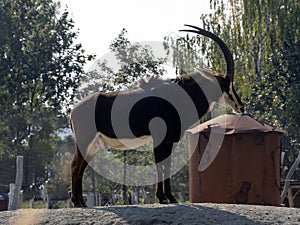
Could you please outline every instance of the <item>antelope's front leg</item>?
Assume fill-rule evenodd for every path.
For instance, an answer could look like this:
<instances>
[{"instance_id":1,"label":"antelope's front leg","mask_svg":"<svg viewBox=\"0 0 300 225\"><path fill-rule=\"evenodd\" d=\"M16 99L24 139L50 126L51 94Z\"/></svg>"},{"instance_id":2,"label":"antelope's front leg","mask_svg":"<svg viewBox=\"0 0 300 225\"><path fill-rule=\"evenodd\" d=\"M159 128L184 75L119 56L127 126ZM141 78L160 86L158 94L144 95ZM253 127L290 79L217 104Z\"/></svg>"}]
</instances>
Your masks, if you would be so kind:
<instances>
[{"instance_id":1,"label":"antelope's front leg","mask_svg":"<svg viewBox=\"0 0 300 225\"><path fill-rule=\"evenodd\" d=\"M167 162L165 167L164 170L164 177L165 175L164 184L164 193L165 197L169 200L169 203L178 203L176 199L174 197L171 192L171 159L170 160L170 162ZM172 157L168 157L170 158Z\"/></svg>"},{"instance_id":2,"label":"antelope's front leg","mask_svg":"<svg viewBox=\"0 0 300 225\"><path fill-rule=\"evenodd\" d=\"M159 201L161 204L165 204L172 203L177 203L176 199L173 196L171 192L170 180L171 172L171 155L173 144L174 143L164 142L154 148L155 161L156 165L157 173L157 179L156 196L158 197Z\"/></svg>"}]
</instances>

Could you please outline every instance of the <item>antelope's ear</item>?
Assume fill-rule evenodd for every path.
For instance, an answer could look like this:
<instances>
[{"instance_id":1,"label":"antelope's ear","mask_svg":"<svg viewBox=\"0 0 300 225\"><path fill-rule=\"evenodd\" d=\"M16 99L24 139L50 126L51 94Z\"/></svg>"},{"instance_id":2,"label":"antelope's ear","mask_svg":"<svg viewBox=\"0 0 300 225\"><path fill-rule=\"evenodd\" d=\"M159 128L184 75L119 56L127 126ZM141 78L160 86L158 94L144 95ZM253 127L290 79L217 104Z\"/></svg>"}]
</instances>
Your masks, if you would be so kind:
<instances>
[{"instance_id":1,"label":"antelope's ear","mask_svg":"<svg viewBox=\"0 0 300 225\"><path fill-rule=\"evenodd\" d=\"M180 76L187 76L188 75L187 72L186 72L182 70L180 72Z\"/></svg>"}]
</instances>

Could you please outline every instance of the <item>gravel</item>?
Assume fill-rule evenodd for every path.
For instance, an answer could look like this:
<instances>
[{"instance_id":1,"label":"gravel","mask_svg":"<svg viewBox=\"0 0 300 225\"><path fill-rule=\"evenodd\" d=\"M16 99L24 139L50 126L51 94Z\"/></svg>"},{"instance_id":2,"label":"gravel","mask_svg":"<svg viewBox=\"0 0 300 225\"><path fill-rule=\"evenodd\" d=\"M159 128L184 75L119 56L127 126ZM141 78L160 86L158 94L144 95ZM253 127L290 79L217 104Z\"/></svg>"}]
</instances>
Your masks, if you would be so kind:
<instances>
[{"instance_id":1,"label":"gravel","mask_svg":"<svg viewBox=\"0 0 300 225\"><path fill-rule=\"evenodd\" d=\"M300 224L300 208L293 208L266 206L226 204L220 204L202 203L200 204L179 204L161 205L157 204L149 205L119 206L99 207L93 208L53 209L21 209L14 211L6 211L0 212L0 225L33 225L37 224L42 225L70 225L93 224L106 224L110 225L117 224L135 224L139 225L162 224L185 224L210 224L240 225L253 224L257 225L266 224Z\"/></svg>"}]
</instances>

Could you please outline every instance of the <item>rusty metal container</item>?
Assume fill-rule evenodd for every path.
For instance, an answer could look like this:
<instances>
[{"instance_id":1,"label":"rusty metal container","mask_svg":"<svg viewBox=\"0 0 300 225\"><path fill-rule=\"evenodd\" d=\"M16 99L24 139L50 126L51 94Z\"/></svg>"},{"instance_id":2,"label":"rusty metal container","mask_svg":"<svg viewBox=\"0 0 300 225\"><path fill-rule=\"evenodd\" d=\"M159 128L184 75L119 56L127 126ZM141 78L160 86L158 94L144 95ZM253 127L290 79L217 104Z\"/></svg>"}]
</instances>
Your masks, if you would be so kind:
<instances>
[{"instance_id":1,"label":"rusty metal container","mask_svg":"<svg viewBox=\"0 0 300 225\"><path fill-rule=\"evenodd\" d=\"M280 136L284 131L272 127L254 120L250 115L240 115L226 114L215 118L189 130L188 135L190 159L189 172L190 202L195 203L205 202L247 204L280 205Z\"/></svg>"}]
</instances>

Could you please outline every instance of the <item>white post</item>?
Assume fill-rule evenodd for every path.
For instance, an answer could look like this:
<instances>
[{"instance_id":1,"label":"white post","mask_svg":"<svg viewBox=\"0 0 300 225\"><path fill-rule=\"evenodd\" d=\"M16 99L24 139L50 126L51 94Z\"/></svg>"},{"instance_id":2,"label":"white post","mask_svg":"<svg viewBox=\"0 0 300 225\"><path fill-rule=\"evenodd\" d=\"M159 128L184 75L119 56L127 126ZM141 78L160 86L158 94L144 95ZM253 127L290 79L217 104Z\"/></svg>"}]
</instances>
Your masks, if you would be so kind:
<instances>
[{"instance_id":1,"label":"white post","mask_svg":"<svg viewBox=\"0 0 300 225\"><path fill-rule=\"evenodd\" d=\"M14 197L15 184L14 183L10 183L9 187L10 187L9 195L9 199L8 210L11 210Z\"/></svg>"},{"instance_id":2,"label":"white post","mask_svg":"<svg viewBox=\"0 0 300 225\"><path fill-rule=\"evenodd\" d=\"M87 198L87 202L86 203L88 208L91 208L95 206L94 197L94 193L88 193Z\"/></svg>"},{"instance_id":3,"label":"white post","mask_svg":"<svg viewBox=\"0 0 300 225\"><path fill-rule=\"evenodd\" d=\"M32 209L34 200L33 198L29 200L29 208Z\"/></svg>"},{"instance_id":4,"label":"white post","mask_svg":"<svg viewBox=\"0 0 300 225\"><path fill-rule=\"evenodd\" d=\"M184 203L184 199L182 193L183 192L178 192L178 196L181 203Z\"/></svg>"},{"instance_id":5,"label":"white post","mask_svg":"<svg viewBox=\"0 0 300 225\"><path fill-rule=\"evenodd\" d=\"M146 204L147 202L147 194L145 189L143 185L142 187L142 191L143 199L142 204Z\"/></svg>"},{"instance_id":6,"label":"white post","mask_svg":"<svg viewBox=\"0 0 300 225\"><path fill-rule=\"evenodd\" d=\"M22 186L23 170L23 156L17 156L16 167L16 176L14 188L13 189L13 184L10 184L10 194L9 205L8 210L16 210L18 207L20 192Z\"/></svg>"}]
</instances>

